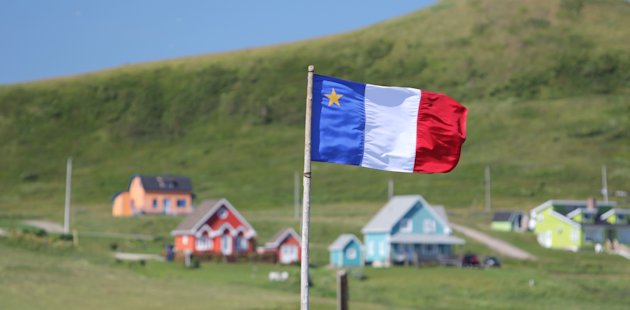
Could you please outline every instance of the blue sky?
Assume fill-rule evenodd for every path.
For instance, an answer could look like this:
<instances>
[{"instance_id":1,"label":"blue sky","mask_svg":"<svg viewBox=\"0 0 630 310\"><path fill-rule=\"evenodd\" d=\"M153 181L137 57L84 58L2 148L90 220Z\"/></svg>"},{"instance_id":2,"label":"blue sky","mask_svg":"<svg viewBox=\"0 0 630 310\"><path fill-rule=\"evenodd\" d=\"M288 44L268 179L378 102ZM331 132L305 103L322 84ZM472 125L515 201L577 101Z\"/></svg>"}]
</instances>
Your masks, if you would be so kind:
<instances>
[{"instance_id":1,"label":"blue sky","mask_svg":"<svg viewBox=\"0 0 630 310\"><path fill-rule=\"evenodd\" d=\"M315 1L287 0L200 1L132 0L83 1L72 0L3 0L0 5L0 85L88 72L128 64L277 44L349 31L415 11L435 1L434 0L400 1L319 0Z\"/></svg>"}]
</instances>

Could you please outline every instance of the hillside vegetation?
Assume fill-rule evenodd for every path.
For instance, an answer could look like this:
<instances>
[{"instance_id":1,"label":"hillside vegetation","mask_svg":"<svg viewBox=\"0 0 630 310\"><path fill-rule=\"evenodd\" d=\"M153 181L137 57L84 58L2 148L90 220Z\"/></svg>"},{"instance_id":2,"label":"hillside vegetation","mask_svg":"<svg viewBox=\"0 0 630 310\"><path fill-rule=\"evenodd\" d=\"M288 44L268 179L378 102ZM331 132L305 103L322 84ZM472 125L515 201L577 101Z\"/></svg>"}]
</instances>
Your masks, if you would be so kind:
<instances>
[{"instance_id":1,"label":"hillside vegetation","mask_svg":"<svg viewBox=\"0 0 630 310\"><path fill-rule=\"evenodd\" d=\"M307 64L314 64L319 73L376 84L417 87L446 93L469 107L468 136L459 167L447 175L406 175L324 164L314 164L313 203L386 200L386 179L395 178L397 193L421 193L431 202L460 207L479 206L483 203L483 167L492 166L496 208L529 208L549 198L582 198L598 195L600 164L608 165L610 189L630 189L630 29L630 4L621 0L584 1L580 0L529 1L473 0L469 1L443 1L424 10L356 32L293 44L124 67L81 76L0 87L0 207L21 214L57 209L63 198L65 160L69 155L75 158L73 197L77 203L105 207L114 193L124 189L131 173L191 175L198 198L227 197L239 208L264 208L292 203L293 172L301 170L303 154L303 120Z\"/></svg>"}]
</instances>

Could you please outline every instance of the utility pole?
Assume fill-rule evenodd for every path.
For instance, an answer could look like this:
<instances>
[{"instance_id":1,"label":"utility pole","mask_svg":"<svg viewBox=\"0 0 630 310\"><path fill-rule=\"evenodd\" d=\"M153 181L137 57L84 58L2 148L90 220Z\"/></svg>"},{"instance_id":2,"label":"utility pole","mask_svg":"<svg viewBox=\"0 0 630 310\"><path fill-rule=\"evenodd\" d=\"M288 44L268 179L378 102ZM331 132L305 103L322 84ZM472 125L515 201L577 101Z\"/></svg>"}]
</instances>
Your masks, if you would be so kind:
<instances>
[{"instance_id":1,"label":"utility pole","mask_svg":"<svg viewBox=\"0 0 630 310\"><path fill-rule=\"evenodd\" d=\"M607 176L607 170L606 165L602 165L601 171L602 185L602 194L605 202L609 201L608 200L608 195Z\"/></svg>"},{"instance_id":2,"label":"utility pole","mask_svg":"<svg viewBox=\"0 0 630 310\"><path fill-rule=\"evenodd\" d=\"M299 175L297 171L295 171L294 174L294 219L295 221L299 221L299 200L300 202L299 195Z\"/></svg>"},{"instance_id":3,"label":"utility pole","mask_svg":"<svg viewBox=\"0 0 630 310\"><path fill-rule=\"evenodd\" d=\"M486 165L485 170L485 210L490 212L491 208L491 176L490 167Z\"/></svg>"},{"instance_id":4,"label":"utility pole","mask_svg":"<svg viewBox=\"0 0 630 310\"><path fill-rule=\"evenodd\" d=\"M390 201L394 194L394 183L393 179L390 178L388 181L388 201L389 199Z\"/></svg>"},{"instance_id":5,"label":"utility pole","mask_svg":"<svg viewBox=\"0 0 630 310\"><path fill-rule=\"evenodd\" d=\"M64 233L69 235L70 231L70 208L71 190L71 186L72 164L72 159L70 156L67 160L66 183L65 201L64 224Z\"/></svg>"}]
</instances>

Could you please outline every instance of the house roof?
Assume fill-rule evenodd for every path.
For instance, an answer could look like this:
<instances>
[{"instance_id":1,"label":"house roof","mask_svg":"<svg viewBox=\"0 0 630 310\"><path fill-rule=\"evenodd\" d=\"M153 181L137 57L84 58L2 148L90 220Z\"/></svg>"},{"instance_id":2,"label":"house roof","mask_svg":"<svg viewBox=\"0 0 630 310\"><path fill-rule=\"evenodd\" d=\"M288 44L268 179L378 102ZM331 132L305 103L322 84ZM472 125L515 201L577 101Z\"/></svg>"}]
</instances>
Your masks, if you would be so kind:
<instances>
[{"instance_id":1,"label":"house roof","mask_svg":"<svg viewBox=\"0 0 630 310\"><path fill-rule=\"evenodd\" d=\"M541 211L546 208L550 207L554 207L555 211L563 215L565 215L579 208L586 208L588 204L588 200L549 200L531 210L533 214ZM597 208L616 207L616 202L612 201L606 202L600 201L596 201L595 205Z\"/></svg>"},{"instance_id":2,"label":"house roof","mask_svg":"<svg viewBox=\"0 0 630 310\"><path fill-rule=\"evenodd\" d=\"M414 234L398 233L400 234L393 235L390 239L390 243L411 244L465 244L464 240L453 236L447 235L436 235L418 234Z\"/></svg>"},{"instance_id":3,"label":"house roof","mask_svg":"<svg viewBox=\"0 0 630 310\"><path fill-rule=\"evenodd\" d=\"M275 234L265 245L266 248L276 248L280 246L280 245L287 237L292 236L299 242L301 243L301 239L300 237L293 228L285 228L287 229L282 229Z\"/></svg>"},{"instance_id":4,"label":"house roof","mask_svg":"<svg viewBox=\"0 0 630 310\"><path fill-rule=\"evenodd\" d=\"M140 178L143 187L146 191L187 192L192 192L192 183L190 178L181 176L155 176L133 175L131 181L136 176Z\"/></svg>"},{"instance_id":5,"label":"house roof","mask_svg":"<svg viewBox=\"0 0 630 310\"><path fill-rule=\"evenodd\" d=\"M188 234L194 233L213 215L223 206L227 208L238 218L241 223L249 228L251 232L250 235L255 236L256 232L253 228L247 221L231 204L227 199L224 198L219 200L206 200L196 207L193 212L186 217L177 227L176 229L171 232L171 235Z\"/></svg>"},{"instance_id":6,"label":"house roof","mask_svg":"<svg viewBox=\"0 0 630 310\"><path fill-rule=\"evenodd\" d=\"M520 213L521 212L505 211L498 211L494 213L492 220L492 222L496 222L509 221L513 218L512 217Z\"/></svg>"},{"instance_id":7,"label":"house roof","mask_svg":"<svg viewBox=\"0 0 630 310\"><path fill-rule=\"evenodd\" d=\"M613 215L618 214L622 214L626 215L630 214L630 210L628 209L614 208L616 209L611 209L604 213L599 216L600 220L604 220L608 218Z\"/></svg>"},{"instance_id":8,"label":"house roof","mask_svg":"<svg viewBox=\"0 0 630 310\"><path fill-rule=\"evenodd\" d=\"M448 218L444 206L439 205L437 206L432 206L432 207L435 212L442 220L442 221L448 225Z\"/></svg>"},{"instance_id":9,"label":"house roof","mask_svg":"<svg viewBox=\"0 0 630 310\"><path fill-rule=\"evenodd\" d=\"M400 219L419 203L435 216L434 217L444 225L448 227L448 223L427 203L422 196L418 195L409 195L405 196L394 196L362 229L362 233L385 232L389 232Z\"/></svg>"},{"instance_id":10,"label":"house roof","mask_svg":"<svg viewBox=\"0 0 630 310\"><path fill-rule=\"evenodd\" d=\"M355 235L351 234L342 234L328 247L329 251L338 250L343 250L347 245L347 244L353 240L357 242L360 246L362 244L361 243L357 237Z\"/></svg>"}]
</instances>

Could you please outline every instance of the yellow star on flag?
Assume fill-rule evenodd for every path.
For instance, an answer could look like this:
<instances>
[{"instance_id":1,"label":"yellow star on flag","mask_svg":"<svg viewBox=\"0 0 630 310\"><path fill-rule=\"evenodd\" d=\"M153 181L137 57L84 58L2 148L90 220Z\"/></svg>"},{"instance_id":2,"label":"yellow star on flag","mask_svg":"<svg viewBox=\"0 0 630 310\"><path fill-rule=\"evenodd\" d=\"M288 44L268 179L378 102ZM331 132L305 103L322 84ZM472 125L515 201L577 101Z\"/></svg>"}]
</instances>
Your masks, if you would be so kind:
<instances>
[{"instance_id":1,"label":"yellow star on flag","mask_svg":"<svg viewBox=\"0 0 630 310\"><path fill-rule=\"evenodd\" d=\"M324 94L329 100L328 106L330 106L333 104L337 104L335 105L340 106L339 99L344 95L337 94L334 88L333 88L331 93L329 94Z\"/></svg>"}]
</instances>

